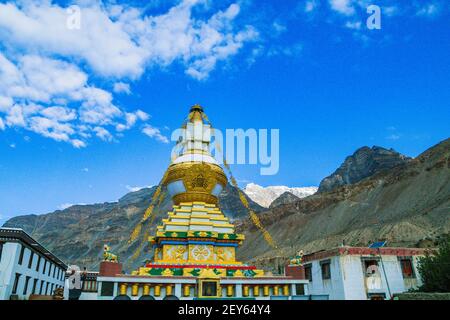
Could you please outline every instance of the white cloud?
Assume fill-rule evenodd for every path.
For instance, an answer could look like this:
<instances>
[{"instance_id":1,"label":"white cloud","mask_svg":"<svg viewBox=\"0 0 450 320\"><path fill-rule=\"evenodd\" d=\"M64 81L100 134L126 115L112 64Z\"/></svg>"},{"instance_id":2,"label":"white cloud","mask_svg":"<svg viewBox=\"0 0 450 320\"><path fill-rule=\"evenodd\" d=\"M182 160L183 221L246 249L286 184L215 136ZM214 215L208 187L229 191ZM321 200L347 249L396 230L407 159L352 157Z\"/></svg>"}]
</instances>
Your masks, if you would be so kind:
<instances>
[{"instance_id":1,"label":"white cloud","mask_svg":"<svg viewBox=\"0 0 450 320\"><path fill-rule=\"evenodd\" d=\"M135 113L135 114L138 118L139 119L143 121L147 121L150 117L147 113L141 110L137 110Z\"/></svg>"},{"instance_id":2,"label":"white cloud","mask_svg":"<svg viewBox=\"0 0 450 320\"><path fill-rule=\"evenodd\" d=\"M4 113L4 119L1 124L0 128L11 127L20 127L57 141L67 142L78 148L87 146L84 140L91 136L90 131L102 139L108 141L113 140L106 132L106 128L100 130L98 126L115 126L121 122L126 122L131 127L123 112L118 107L114 105L111 93L99 88L87 84L87 74L79 69L76 65L60 60L32 55L16 56L16 62L9 60L4 54L0 53L0 114ZM66 105L58 106L53 103L68 101L75 107L70 107ZM146 119L143 115L136 119ZM142 111L138 110L141 116Z\"/></svg>"},{"instance_id":3,"label":"white cloud","mask_svg":"<svg viewBox=\"0 0 450 320\"><path fill-rule=\"evenodd\" d=\"M294 43L288 46L284 46L284 47L280 46L276 46L270 49L267 54L269 56L273 56L282 55L292 57L297 57L302 53L303 49L303 44L300 42L296 43Z\"/></svg>"},{"instance_id":4,"label":"white cloud","mask_svg":"<svg viewBox=\"0 0 450 320\"><path fill-rule=\"evenodd\" d=\"M63 107L53 106L55 107L49 107L42 110L40 112L42 115L48 118L53 119L64 122L66 121L70 121L76 119L77 115L75 110Z\"/></svg>"},{"instance_id":5,"label":"white cloud","mask_svg":"<svg viewBox=\"0 0 450 320\"><path fill-rule=\"evenodd\" d=\"M345 15L353 15L355 12L355 10L352 4L352 0L329 0L330 5L333 10Z\"/></svg>"},{"instance_id":6,"label":"white cloud","mask_svg":"<svg viewBox=\"0 0 450 320\"><path fill-rule=\"evenodd\" d=\"M39 2L32 1L24 3L19 7L11 3L0 5L0 28L8 32L5 36L7 41L23 48L52 53L84 60L98 73L107 76L139 76L143 70L143 64L146 57L146 51L135 44L119 22L113 22L106 11L96 2L86 3L81 12L82 22L80 30L71 30L67 28L66 23L68 16L65 8L56 5L51 5L46 1Z\"/></svg>"},{"instance_id":7,"label":"white cloud","mask_svg":"<svg viewBox=\"0 0 450 320\"><path fill-rule=\"evenodd\" d=\"M384 14L389 17L395 16L395 15L399 14L399 9L395 6L387 6L382 8L382 14Z\"/></svg>"},{"instance_id":8,"label":"white cloud","mask_svg":"<svg viewBox=\"0 0 450 320\"><path fill-rule=\"evenodd\" d=\"M13 104L13 99L10 97L0 95L0 112L3 111L8 110ZM3 56L1 54L0 56L0 63ZM0 64L0 73L2 69Z\"/></svg>"},{"instance_id":9,"label":"white cloud","mask_svg":"<svg viewBox=\"0 0 450 320\"><path fill-rule=\"evenodd\" d=\"M89 172L89 168L86 167L81 170L84 172Z\"/></svg>"},{"instance_id":10,"label":"white cloud","mask_svg":"<svg viewBox=\"0 0 450 320\"><path fill-rule=\"evenodd\" d=\"M89 138L96 137L108 141L136 125L138 121L146 122L151 117L141 110L134 111L126 110L116 105L113 94L131 93L129 82L138 79L149 68L160 67L164 69L175 63L183 65L186 74L198 80L206 79L220 61L225 61L239 52L245 44L258 38L258 31L250 25L237 27L234 22L240 11L239 4L232 4L223 10L212 12L205 0L183 0L162 14L150 16L143 9L124 5L114 5L92 1L81 1L81 29L67 29L68 14L65 7L46 1L20 1L20 5L9 3L0 3L0 41L5 49L0 54L0 131L10 127L19 127L58 141L64 141L78 148L85 147ZM155 128L147 123L142 131L147 135L163 142L169 141ZM202 12L209 17L199 18L194 8L203 5ZM112 93L93 82L112 88Z\"/></svg>"},{"instance_id":11,"label":"white cloud","mask_svg":"<svg viewBox=\"0 0 450 320\"><path fill-rule=\"evenodd\" d=\"M395 140L393 141L398 140L400 139L400 135L396 134L392 134L386 137L386 139L390 140Z\"/></svg>"},{"instance_id":12,"label":"white cloud","mask_svg":"<svg viewBox=\"0 0 450 320\"><path fill-rule=\"evenodd\" d=\"M276 34L280 34L286 31L287 29L287 27L279 22L275 21L272 25L274 30Z\"/></svg>"},{"instance_id":13,"label":"white cloud","mask_svg":"<svg viewBox=\"0 0 450 320\"><path fill-rule=\"evenodd\" d=\"M137 110L136 112L132 113L125 113L125 118L126 122L125 123L121 123L116 125L116 130L119 132L130 129L132 127L133 127L138 120L144 121L144 122L148 120L150 117L148 114L141 110Z\"/></svg>"},{"instance_id":14,"label":"white cloud","mask_svg":"<svg viewBox=\"0 0 450 320\"><path fill-rule=\"evenodd\" d=\"M114 82L113 91L116 93L120 93L131 94L131 92L129 84L122 82L116 82L115 84Z\"/></svg>"},{"instance_id":15,"label":"white cloud","mask_svg":"<svg viewBox=\"0 0 450 320\"><path fill-rule=\"evenodd\" d=\"M13 143L9 145L10 147L14 149L15 147L16 149L16 144Z\"/></svg>"},{"instance_id":16,"label":"white cloud","mask_svg":"<svg viewBox=\"0 0 450 320\"><path fill-rule=\"evenodd\" d=\"M318 4L319 3L315 0L310 0L305 2L304 11L308 13L312 12L317 8Z\"/></svg>"},{"instance_id":17,"label":"white cloud","mask_svg":"<svg viewBox=\"0 0 450 320\"><path fill-rule=\"evenodd\" d=\"M143 133L148 136L152 138L154 138L161 142L165 143L169 143L169 141L167 137L161 134L160 130L149 125L146 125L142 130Z\"/></svg>"},{"instance_id":18,"label":"white cloud","mask_svg":"<svg viewBox=\"0 0 450 320\"><path fill-rule=\"evenodd\" d=\"M219 11L206 20L193 17L192 10L197 6L206 4L201 0L184 0L163 14L147 17L140 9L127 6L102 4L102 6L95 1L86 2L81 9L81 29L70 30L65 26L68 15L64 8L57 5L50 5L46 2L38 4L34 2L24 3L19 7L13 4L0 4L0 30L6 31L4 37L7 42L26 50L46 52L83 60L98 74L105 76L137 78L144 72L146 65L167 65L178 59L186 65L188 69L207 57L216 61L224 59L236 53L232 50L225 56L220 52L229 47L242 46L244 42L251 41L256 35L254 33L250 38L241 36L247 32L248 27L236 32L232 30L232 23L241 10L239 4L232 4L225 10Z\"/></svg>"},{"instance_id":19,"label":"white cloud","mask_svg":"<svg viewBox=\"0 0 450 320\"><path fill-rule=\"evenodd\" d=\"M418 16L429 17L433 17L439 14L440 12L440 8L438 4L436 3L430 2L432 3L428 3L419 8L416 13Z\"/></svg>"},{"instance_id":20,"label":"white cloud","mask_svg":"<svg viewBox=\"0 0 450 320\"><path fill-rule=\"evenodd\" d=\"M57 141L64 141L69 142L71 141L70 136L75 133L74 129L72 125L68 123L62 123L57 120L49 118L38 116L34 116L29 119L29 129L37 133L42 135L53 139Z\"/></svg>"},{"instance_id":21,"label":"white cloud","mask_svg":"<svg viewBox=\"0 0 450 320\"><path fill-rule=\"evenodd\" d=\"M107 141L111 141L113 140L113 136L112 135L109 131L102 127L94 127L93 130L96 134L96 136L100 138L102 140Z\"/></svg>"},{"instance_id":22,"label":"white cloud","mask_svg":"<svg viewBox=\"0 0 450 320\"><path fill-rule=\"evenodd\" d=\"M76 148L82 148L86 147L86 143L85 142L78 139L74 139L70 141L72 145Z\"/></svg>"},{"instance_id":23,"label":"white cloud","mask_svg":"<svg viewBox=\"0 0 450 320\"><path fill-rule=\"evenodd\" d=\"M359 30L360 28L361 30L361 23L360 21L356 21L352 22L351 21L347 21L345 25L346 28Z\"/></svg>"}]
</instances>

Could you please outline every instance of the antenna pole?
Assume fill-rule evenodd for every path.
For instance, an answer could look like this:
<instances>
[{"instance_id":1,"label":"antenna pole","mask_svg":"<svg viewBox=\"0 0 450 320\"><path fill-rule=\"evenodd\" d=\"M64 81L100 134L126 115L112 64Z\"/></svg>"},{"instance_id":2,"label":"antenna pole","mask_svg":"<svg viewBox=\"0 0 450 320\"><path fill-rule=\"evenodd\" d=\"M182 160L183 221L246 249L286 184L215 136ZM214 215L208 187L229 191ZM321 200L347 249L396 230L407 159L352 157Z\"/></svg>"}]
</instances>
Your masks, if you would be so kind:
<instances>
[{"instance_id":1,"label":"antenna pole","mask_svg":"<svg viewBox=\"0 0 450 320\"><path fill-rule=\"evenodd\" d=\"M388 291L389 297L390 298L392 297L388 281L384 265L383 260L381 255L381 251L379 247L378 249L378 253L380 258L381 265L383 270L383 272L385 279Z\"/></svg>"}]
</instances>

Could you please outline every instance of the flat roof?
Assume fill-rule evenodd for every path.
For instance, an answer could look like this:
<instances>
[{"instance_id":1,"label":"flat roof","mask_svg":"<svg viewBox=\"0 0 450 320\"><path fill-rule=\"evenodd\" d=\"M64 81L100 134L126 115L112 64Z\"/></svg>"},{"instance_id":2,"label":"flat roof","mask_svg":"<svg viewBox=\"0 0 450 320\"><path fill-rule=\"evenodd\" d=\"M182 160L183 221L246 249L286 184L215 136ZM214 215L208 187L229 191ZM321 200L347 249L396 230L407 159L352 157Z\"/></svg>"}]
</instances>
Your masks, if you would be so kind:
<instances>
[{"instance_id":1,"label":"flat roof","mask_svg":"<svg viewBox=\"0 0 450 320\"><path fill-rule=\"evenodd\" d=\"M9 242L21 242L27 246L53 262L65 270L67 270L67 265L60 259L48 250L42 245L33 238L21 228L12 228L2 227L0 230L0 241Z\"/></svg>"},{"instance_id":2,"label":"flat roof","mask_svg":"<svg viewBox=\"0 0 450 320\"><path fill-rule=\"evenodd\" d=\"M394 247L383 247L377 248L359 247L343 246L325 250L323 250L303 255L303 262L309 262L317 260L321 260L327 258L344 255L371 255L375 256L382 255L405 256L422 256L426 254L426 252L432 252L436 250L432 248L416 248Z\"/></svg>"}]
</instances>

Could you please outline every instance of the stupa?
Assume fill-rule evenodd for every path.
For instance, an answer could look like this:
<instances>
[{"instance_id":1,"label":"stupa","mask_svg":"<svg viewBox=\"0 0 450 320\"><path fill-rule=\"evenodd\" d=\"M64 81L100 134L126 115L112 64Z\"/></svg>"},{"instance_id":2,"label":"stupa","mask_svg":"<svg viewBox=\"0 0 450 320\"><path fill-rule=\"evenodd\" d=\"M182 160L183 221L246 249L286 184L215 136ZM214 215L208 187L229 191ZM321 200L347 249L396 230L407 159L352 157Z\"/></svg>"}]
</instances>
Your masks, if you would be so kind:
<instances>
[{"instance_id":1,"label":"stupa","mask_svg":"<svg viewBox=\"0 0 450 320\"><path fill-rule=\"evenodd\" d=\"M173 202L173 208L157 228L156 233L148 239L154 251L153 260L129 275L101 271L98 280L98 299L105 299L272 299L291 299L297 295L305 295L306 280L284 275L266 275L263 270L236 260L236 251L245 239L244 235L236 233L235 227L218 207L218 196L227 184L227 177L219 164L210 153L211 127L206 120L202 106L193 105L176 146L177 152L164 177L162 182L166 187ZM105 261L102 270L118 270L113 266L108 268Z\"/></svg>"}]
</instances>

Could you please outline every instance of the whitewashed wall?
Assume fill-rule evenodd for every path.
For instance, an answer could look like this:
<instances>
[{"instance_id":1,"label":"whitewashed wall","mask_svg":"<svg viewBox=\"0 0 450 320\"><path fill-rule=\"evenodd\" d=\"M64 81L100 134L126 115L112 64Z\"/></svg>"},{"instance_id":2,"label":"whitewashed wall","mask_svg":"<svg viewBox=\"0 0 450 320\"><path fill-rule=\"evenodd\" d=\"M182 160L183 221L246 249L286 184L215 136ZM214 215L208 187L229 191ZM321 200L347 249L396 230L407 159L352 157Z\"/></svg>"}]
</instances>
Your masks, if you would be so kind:
<instances>
[{"instance_id":1,"label":"whitewashed wall","mask_svg":"<svg viewBox=\"0 0 450 320\"><path fill-rule=\"evenodd\" d=\"M29 269L28 267L31 251L29 248L25 248L22 263L21 265L18 264L22 244L15 242L7 242L3 244L3 250L0 265L0 300L8 300L12 293L16 273L20 273L21 275L16 292L19 299L28 299L31 294L32 294L34 279L38 279L35 290L36 295L40 293L42 283L43 284L42 293L52 295L51 286L53 283L53 291L57 286L64 287L64 271L60 267L53 263L47 258L41 255L41 260L38 271L36 271L38 260L37 252L34 252L32 265ZM27 290L24 294L26 276L30 277ZM60 269L59 273L55 271L55 277L53 277L53 268ZM45 274L42 272L46 261L47 261ZM49 276L48 273L49 263L51 266L51 271ZM47 292L45 292L46 286L47 288Z\"/></svg>"}]
</instances>

